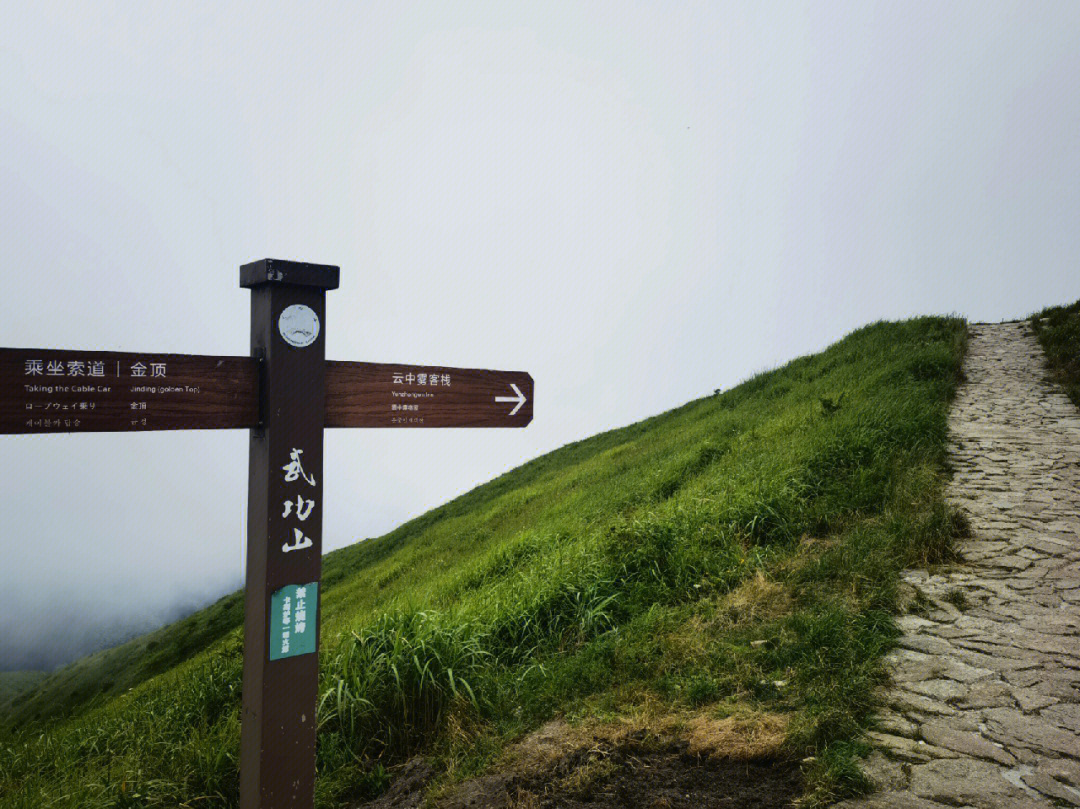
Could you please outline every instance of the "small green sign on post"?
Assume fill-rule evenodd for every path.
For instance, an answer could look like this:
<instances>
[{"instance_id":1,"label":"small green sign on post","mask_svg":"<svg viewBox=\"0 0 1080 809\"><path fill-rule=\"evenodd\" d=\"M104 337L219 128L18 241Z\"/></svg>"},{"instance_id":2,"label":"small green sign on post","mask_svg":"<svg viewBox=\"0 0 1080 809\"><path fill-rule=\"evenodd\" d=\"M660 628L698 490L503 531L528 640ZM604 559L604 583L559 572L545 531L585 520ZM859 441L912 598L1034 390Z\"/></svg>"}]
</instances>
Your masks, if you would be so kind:
<instances>
[{"instance_id":1,"label":"small green sign on post","mask_svg":"<svg viewBox=\"0 0 1080 809\"><path fill-rule=\"evenodd\" d=\"M273 593L271 601L269 661L316 652L316 638L318 594L318 581L304 585L288 585Z\"/></svg>"}]
</instances>

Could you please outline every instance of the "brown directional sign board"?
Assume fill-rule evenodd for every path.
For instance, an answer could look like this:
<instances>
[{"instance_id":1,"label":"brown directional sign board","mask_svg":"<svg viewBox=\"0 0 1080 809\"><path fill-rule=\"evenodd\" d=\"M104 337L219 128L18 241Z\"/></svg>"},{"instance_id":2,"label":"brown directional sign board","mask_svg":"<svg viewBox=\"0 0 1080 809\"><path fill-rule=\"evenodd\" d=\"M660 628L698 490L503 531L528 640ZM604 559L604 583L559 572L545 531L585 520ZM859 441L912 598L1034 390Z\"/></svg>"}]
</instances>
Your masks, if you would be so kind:
<instances>
[{"instance_id":1,"label":"brown directional sign board","mask_svg":"<svg viewBox=\"0 0 1080 809\"><path fill-rule=\"evenodd\" d=\"M248 428L258 424L258 362L248 357L21 349L0 349L0 434ZM533 417L533 380L528 373L435 366L327 361L325 427L502 427L515 428L527 426Z\"/></svg>"},{"instance_id":2,"label":"brown directional sign board","mask_svg":"<svg viewBox=\"0 0 1080 809\"><path fill-rule=\"evenodd\" d=\"M525 427L533 418L533 381L529 373L430 366L330 361L326 369L326 427Z\"/></svg>"},{"instance_id":3,"label":"brown directional sign board","mask_svg":"<svg viewBox=\"0 0 1080 809\"><path fill-rule=\"evenodd\" d=\"M249 428L257 424L257 365L252 358L57 350L0 349L0 434L231 428Z\"/></svg>"},{"instance_id":4,"label":"brown directional sign board","mask_svg":"<svg viewBox=\"0 0 1080 809\"><path fill-rule=\"evenodd\" d=\"M339 286L338 266L266 259L241 266L240 284L251 291L251 357L230 357L44 349L0 349L0 434L250 428L248 520L239 790L241 809L313 809L314 799L322 532L323 440L325 427L433 428L444 427L525 427L533 418L533 381L529 373L416 365L325 361L325 292Z\"/></svg>"}]
</instances>

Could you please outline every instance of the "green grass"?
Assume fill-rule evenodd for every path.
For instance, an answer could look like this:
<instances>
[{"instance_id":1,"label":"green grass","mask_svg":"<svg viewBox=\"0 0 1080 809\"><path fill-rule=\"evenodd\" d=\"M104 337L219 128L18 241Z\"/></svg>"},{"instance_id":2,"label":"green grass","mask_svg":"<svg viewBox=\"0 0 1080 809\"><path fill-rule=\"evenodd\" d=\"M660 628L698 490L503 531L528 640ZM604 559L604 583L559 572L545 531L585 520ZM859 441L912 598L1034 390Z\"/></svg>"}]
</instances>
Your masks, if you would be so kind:
<instances>
[{"instance_id":1,"label":"green grass","mask_svg":"<svg viewBox=\"0 0 1080 809\"><path fill-rule=\"evenodd\" d=\"M34 687L47 677L47 673L38 671L9 671L0 673L0 706L8 704L20 694Z\"/></svg>"},{"instance_id":2,"label":"green grass","mask_svg":"<svg viewBox=\"0 0 1080 809\"><path fill-rule=\"evenodd\" d=\"M16 727L35 722L75 716L118 695L154 676L170 670L195 653L218 641L243 621L243 593L237 592L224 597L214 604L170 625L112 648L89 655L50 674L42 674L31 686L7 701L0 699L0 715L7 725Z\"/></svg>"},{"instance_id":3,"label":"green grass","mask_svg":"<svg viewBox=\"0 0 1080 809\"><path fill-rule=\"evenodd\" d=\"M944 502L947 409L959 375L966 328L959 319L925 318L864 327L827 350L648 420L575 443L543 456L385 535L331 554L324 564L317 807L345 807L384 788L389 767L420 751L453 780L484 770L507 743L555 715L603 720L655 708L715 716L758 711L788 716L787 752L815 758L808 773L813 802L866 788L854 764L882 675L882 655L894 642L899 573L905 566L947 561L963 524ZM69 685L62 671L28 695L0 746L0 807L235 807L242 655L238 607L229 598L155 635L157 662L140 661L120 684L122 665L140 657L146 638L102 655ZM115 681L111 689L95 688L94 671Z\"/></svg>"},{"instance_id":4,"label":"green grass","mask_svg":"<svg viewBox=\"0 0 1080 809\"><path fill-rule=\"evenodd\" d=\"M1031 316L1030 321L1046 356L1052 379L1059 384L1074 403L1080 406L1080 300L1068 306L1049 308Z\"/></svg>"},{"instance_id":5,"label":"green grass","mask_svg":"<svg viewBox=\"0 0 1080 809\"><path fill-rule=\"evenodd\" d=\"M953 588L945 593L944 600L951 604L959 610L964 611L970 608L971 604L970 600L963 590L957 588Z\"/></svg>"}]
</instances>

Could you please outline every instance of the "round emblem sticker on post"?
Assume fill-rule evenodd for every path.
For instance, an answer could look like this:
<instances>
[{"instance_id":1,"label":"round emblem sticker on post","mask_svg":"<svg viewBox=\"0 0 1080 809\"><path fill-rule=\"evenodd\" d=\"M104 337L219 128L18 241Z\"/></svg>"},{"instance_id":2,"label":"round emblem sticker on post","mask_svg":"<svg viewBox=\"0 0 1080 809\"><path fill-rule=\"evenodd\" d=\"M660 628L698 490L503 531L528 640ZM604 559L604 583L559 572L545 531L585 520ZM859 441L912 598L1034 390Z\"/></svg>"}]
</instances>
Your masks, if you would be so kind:
<instances>
[{"instance_id":1,"label":"round emblem sticker on post","mask_svg":"<svg viewBox=\"0 0 1080 809\"><path fill-rule=\"evenodd\" d=\"M286 342L295 347L302 348L310 345L318 338L320 327L318 316L310 307L302 304L295 304L287 307L281 313L278 324L280 334Z\"/></svg>"}]
</instances>

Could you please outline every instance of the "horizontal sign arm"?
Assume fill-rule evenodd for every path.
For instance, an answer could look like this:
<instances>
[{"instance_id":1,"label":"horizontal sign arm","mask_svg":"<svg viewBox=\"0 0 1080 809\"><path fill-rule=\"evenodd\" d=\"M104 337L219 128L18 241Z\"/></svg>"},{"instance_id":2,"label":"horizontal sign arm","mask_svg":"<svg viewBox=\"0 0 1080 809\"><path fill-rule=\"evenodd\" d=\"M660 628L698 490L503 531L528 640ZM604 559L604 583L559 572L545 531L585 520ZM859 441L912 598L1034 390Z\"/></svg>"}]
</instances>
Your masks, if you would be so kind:
<instances>
[{"instance_id":1,"label":"horizontal sign arm","mask_svg":"<svg viewBox=\"0 0 1080 809\"><path fill-rule=\"evenodd\" d=\"M436 366L329 361L326 367L326 427L526 427L533 418L533 378L526 372L468 369Z\"/></svg>"},{"instance_id":2,"label":"horizontal sign arm","mask_svg":"<svg viewBox=\"0 0 1080 809\"><path fill-rule=\"evenodd\" d=\"M133 431L191 429L247 429L258 425L258 362L250 357L239 357L41 349L0 349L0 434ZM325 427L525 427L532 420L534 383L529 373L421 365L328 361L326 365Z\"/></svg>"},{"instance_id":3,"label":"horizontal sign arm","mask_svg":"<svg viewBox=\"0 0 1080 809\"><path fill-rule=\"evenodd\" d=\"M0 349L0 433L33 433L248 428L257 424L257 363L249 357L223 357L188 355L42 349Z\"/></svg>"}]
</instances>

